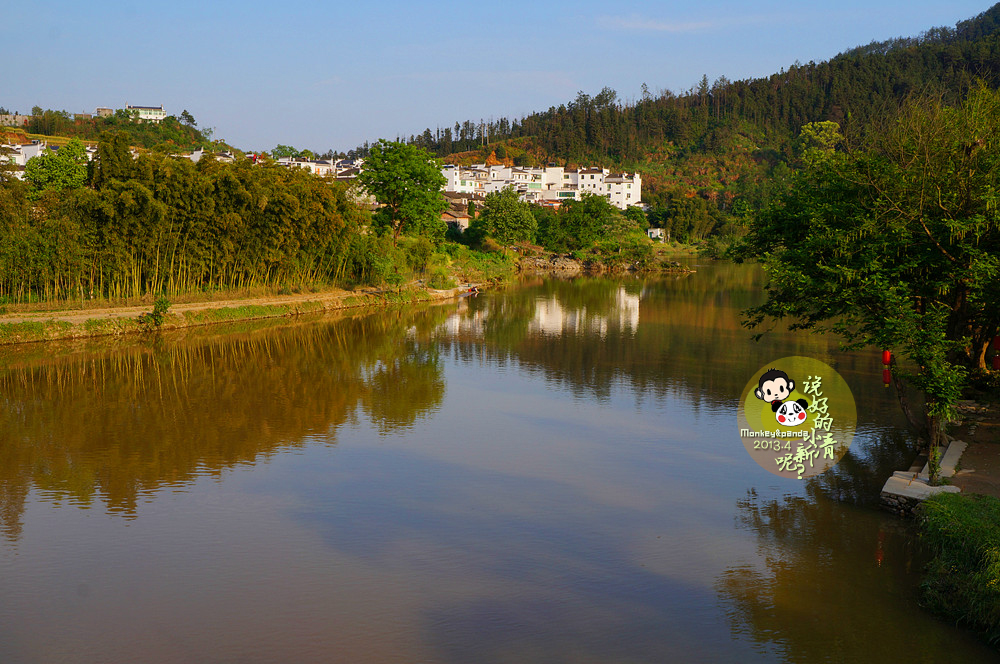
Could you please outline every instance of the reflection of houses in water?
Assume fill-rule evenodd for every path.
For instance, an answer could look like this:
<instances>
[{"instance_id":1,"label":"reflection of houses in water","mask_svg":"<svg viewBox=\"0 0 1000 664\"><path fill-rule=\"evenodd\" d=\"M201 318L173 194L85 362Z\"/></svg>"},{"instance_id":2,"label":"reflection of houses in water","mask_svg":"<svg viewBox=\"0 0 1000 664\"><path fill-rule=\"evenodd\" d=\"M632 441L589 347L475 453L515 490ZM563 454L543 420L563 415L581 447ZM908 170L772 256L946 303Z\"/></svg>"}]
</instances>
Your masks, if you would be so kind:
<instances>
[{"instance_id":1,"label":"reflection of houses in water","mask_svg":"<svg viewBox=\"0 0 1000 664\"><path fill-rule=\"evenodd\" d=\"M592 311L585 307L569 309L564 307L556 297L536 301L536 315L528 328L533 332L552 335L577 334L596 334L604 338L610 328L634 334L639 323L639 296L627 293L621 286L614 296L614 300L609 302L609 307L598 312Z\"/></svg>"},{"instance_id":2,"label":"reflection of houses in water","mask_svg":"<svg viewBox=\"0 0 1000 664\"><path fill-rule=\"evenodd\" d=\"M438 328L450 337L466 336L481 337L487 313L485 310L470 312L469 302L468 298L460 298L456 311Z\"/></svg>"},{"instance_id":3,"label":"reflection of houses in water","mask_svg":"<svg viewBox=\"0 0 1000 664\"><path fill-rule=\"evenodd\" d=\"M525 321L529 333L552 336L590 334L605 338L610 330L634 336L638 326L640 298L639 294L629 294L621 287L601 302L602 306L598 308L583 306L568 306L555 295L536 299L533 304L534 312L530 320ZM458 301L456 311L438 329L449 337L481 337L485 331L487 320L492 316L503 316L503 304L495 300L490 302L491 306L485 309L472 310L466 298Z\"/></svg>"}]
</instances>

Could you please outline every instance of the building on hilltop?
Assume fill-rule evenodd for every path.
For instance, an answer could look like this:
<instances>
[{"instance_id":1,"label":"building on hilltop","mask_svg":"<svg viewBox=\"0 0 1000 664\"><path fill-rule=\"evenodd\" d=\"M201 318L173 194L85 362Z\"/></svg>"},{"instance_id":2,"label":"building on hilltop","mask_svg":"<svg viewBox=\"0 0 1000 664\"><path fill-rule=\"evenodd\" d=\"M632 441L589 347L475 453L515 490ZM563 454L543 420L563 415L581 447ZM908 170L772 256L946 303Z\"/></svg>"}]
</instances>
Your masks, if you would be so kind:
<instances>
[{"instance_id":1,"label":"building on hilltop","mask_svg":"<svg viewBox=\"0 0 1000 664\"><path fill-rule=\"evenodd\" d=\"M136 106L127 104L125 110L131 114L135 115L140 121L158 123L165 119L167 116L162 106L155 107L149 106Z\"/></svg>"},{"instance_id":2,"label":"building on hilltop","mask_svg":"<svg viewBox=\"0 0 1000 664\"><path fill-rule=\"evenodd\" d=\"M0 115L0 125L5 126L9 126L20 127L27 126L31 119L31 116L16 113L14 114L6 114Z\"/></svg>"}]
</instances>

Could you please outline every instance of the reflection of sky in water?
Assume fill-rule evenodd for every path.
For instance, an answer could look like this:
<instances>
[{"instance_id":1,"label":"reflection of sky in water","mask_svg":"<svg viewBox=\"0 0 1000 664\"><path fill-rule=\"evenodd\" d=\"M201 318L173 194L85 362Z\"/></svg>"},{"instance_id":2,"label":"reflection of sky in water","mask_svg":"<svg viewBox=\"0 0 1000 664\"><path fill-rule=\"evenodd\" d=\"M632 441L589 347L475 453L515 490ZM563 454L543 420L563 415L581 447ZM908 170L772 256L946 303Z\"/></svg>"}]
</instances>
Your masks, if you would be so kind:
<instances>
[{"instance_id":1,"label":"reflection of sky in water","mask_svg":"<svg viewBox=\"0 0 1000 664\"><path fill-rule=\"evenodd\" d=\"M725 330L708 314L718 296L682 281L635 290L598 284L592 291L526 290L529 306L510 293L455 305L457 315L431 327L407 326L421 362L371 360L363 374L406 396L408 381L443 382L440 400L402 415L361 389L353 414L278 451L143 493L132 519L107 514L98 501L91 509L58 508L37 489L26 504L21 538L0 545L0 659L15 661L337 661L366 662L862 661L836 639L844 637L906 651L917 640L920 651L986 662L985 651L964 635L923 615L914 607L907 534L893 518L825 499L865 493L863 472L808 483L780 480L753 463L739 441L735 413L740 389L762 363L787 354L788 335L759 348L747 345L737 325ZM867 382L862 356L837 356L838 370L859 389L858 464L878 458L888 432L873 423L895 404ZM522 323L492 327L489 306L503 301ZM852 632L818 628L809 608L827 600L821 617ZM426 354L427 335L441 343L439 356ZM877 546L885 547L882 567L873 563Z\"/></svg>"}]
</instances>

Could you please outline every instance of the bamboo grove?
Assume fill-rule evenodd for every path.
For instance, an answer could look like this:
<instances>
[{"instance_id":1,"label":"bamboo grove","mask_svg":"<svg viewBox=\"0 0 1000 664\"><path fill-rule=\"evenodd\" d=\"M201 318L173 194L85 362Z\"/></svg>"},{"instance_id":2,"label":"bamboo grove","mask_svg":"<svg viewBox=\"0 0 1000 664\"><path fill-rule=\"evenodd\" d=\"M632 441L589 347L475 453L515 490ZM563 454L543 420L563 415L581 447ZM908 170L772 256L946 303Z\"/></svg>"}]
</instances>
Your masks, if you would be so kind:
<instances>
[{"instance_id":1,"label":"bamboo grove","mask_svg":"<svg viewBox=\"0 0 1000 664\"><path fill-rule=\"evenodd\" d=\"M378 263L380 240L361 231L367 215L352 202L347 189L298 170L253 165L248 161L225 164L206 158L198 162L149 153L133 159L124 134L108 135L99 147L98 159L89 166L88 184L80 188L43 189L9 178L0 187L0 301L22 302L76 299L137 297L149 294L177 295L185 292L280 287L364 281L372 278Z\"/></svg>"}]
</instances>

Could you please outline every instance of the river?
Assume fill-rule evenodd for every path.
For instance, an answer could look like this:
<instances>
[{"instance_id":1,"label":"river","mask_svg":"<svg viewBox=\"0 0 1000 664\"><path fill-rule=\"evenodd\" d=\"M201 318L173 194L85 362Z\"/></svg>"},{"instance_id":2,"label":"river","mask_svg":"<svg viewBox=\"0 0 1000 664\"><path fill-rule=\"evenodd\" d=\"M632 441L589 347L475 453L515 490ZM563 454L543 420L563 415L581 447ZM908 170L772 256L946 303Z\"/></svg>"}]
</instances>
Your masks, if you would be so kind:
<instances>
[{"instance_id":1,"label":"river","mask_svg":"<svg viewBox=\"0 0 1000 664\"><path fill-rule=\"evenodd\" d=\"M519 287L437 305L196 329L118 342L98 340L3 348L0 360L0 662L14 662L744 662L996 661L998 655L971 635L921 611L917 603L921 558L910 524L875 509L884 477L909 463L911 443L875 352L841 353L831 338L777 330L755 343L740 325L739 311L761 300L762 274L754 267L705 262L691 276L618 279L530 279ZM857 432L850 450L833 470L802 480L780 478L753 462L740 441L736 415L741 392L755 370L791 354L812 357L831 365L847 380L857 405Z\"/></svg>"}]
</instances>

